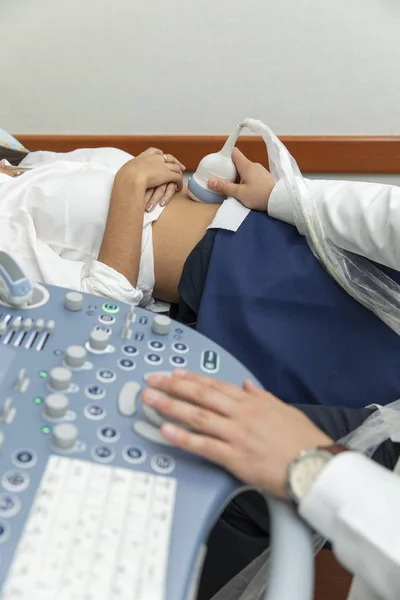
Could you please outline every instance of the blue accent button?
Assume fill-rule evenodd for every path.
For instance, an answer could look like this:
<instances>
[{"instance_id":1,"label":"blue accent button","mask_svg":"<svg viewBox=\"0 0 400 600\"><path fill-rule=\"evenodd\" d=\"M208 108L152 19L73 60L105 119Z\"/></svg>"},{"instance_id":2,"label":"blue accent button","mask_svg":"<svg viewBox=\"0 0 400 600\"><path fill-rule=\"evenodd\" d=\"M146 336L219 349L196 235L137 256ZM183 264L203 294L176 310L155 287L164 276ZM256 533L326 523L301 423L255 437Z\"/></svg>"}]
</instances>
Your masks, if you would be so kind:
<instances>
[{"instance_id":1,"label":"blue accent button","mask_svg":"<svg viewBox=\"0 0 400 600\"><path fill-rule=\"evenodd\" d=\"M119 434L116 429L110 426L106 426L101 428L98 432L99 437L103 440L109 442L114 442L118 440L119 438Z\"/></svg>"},{"instance_id":2,"label":"blue accent button","mask_svg":"<svg viewBox=\"0 0 400 600\"><path fill-rule=\"evenodd\" d=\"M100 399L105 397L106 393L105 389L100 386L96 384L92 384L94 385L87 386L85 389L85 394L90 398L96 399Z\"/></svg>"},{"instance_id":3,"label":"blue accent button","mask_svg":"<svg viewBox=\"0 0 400 600\"><path fill-rule=\"evenodd\" d=\"M139 324L144 325L146 325L148 322L148 317L142 316L139 319Z\"/></svg>"},{"instance_id":4,"label":"blue accent button","mask_svg":"<svg viewBox=\"0 0 400 600\"><path fill-rule=\"evenodd\" d=\"M178 367L183 367L187 365L187 361L183 356L175 355L170 357L170 362L173 366Z\"/></svg>"},{"instance_id":5,"label":"blue accent button","mask_svg":"<svg viewBox=\"0 0 400 600\"><path fill-rule=\"evenodd\" d=\"M131 345L126 345L122 347L122 351L125 355L130 356L134 356L138 355L139 351L135 346Z\"/></svg>"},{"instance_id":6,"label":"blue accent button","mask_svg":"<svg viewBox=\"0 0 400 600\"><path fill-rule=\"evenodd\" d=\"M113 459L115 455L114 451L110 448L106 446L100 445L93 447L92 453L91 453L94 459L100 462L111 462Z\"/></svg>"},{"instance_id":7,"label":"blue accent button","mask_svg":"<svg viewBox=\"0 0 400 600\"><path fill-rule=\"evenodd\" d=\"M175 469L175 463L174 459L169 456L165 454L154 455L151 461L151 466L153 470L159 473L165 474L170 473Z\"/></svg>"},{"instance_id":8,"label":"blue accent button","mask_svg":"<svg viewBox=\"0 0 400 600\"><path fill-rule=\"evenodd\" d=\"M216 373L219 371L220 363L220 358L218 354L214 351L210 350L202 351L200 366L202 370L208 373Z\"/></svg>"},{"instance_id":9,"label":"blue accent button","mask_svg":"<svg viewBox=\"0 0 400 600\"><path fill-rule=\"evenodd\" d=\"M5 522L0 522L0 544L6 542L10 534L10 530L9 525Z\"/></svg>"},{"instance_id":10,"label":"blue accent button","mask_svg":"<svg viewBox=\"0 0 400 600\"><path fill-rule=\"evenodd\" d=\"M125 359L121 359L118 361L118 365L121 369L126 370L132 370L136 368L136 362L132 360L127 358Z\"/></svg>"},{"instance_id":11,"label":"blue accent button","mask_svg":"<svg viewBox=\"0 0 400 600\"><path fill-rule=\"evenodd\" d=\"M165 350L165 344L158 340L152 340L148 342L148 344L149 348L156 351L161 351Z\"/></svg>"},{"instance_id":12,"label":"blue accent button","mask_svg":"<svg viewBox=\"0 0 400 600\"><path fill-rule=\"evenodd\" d=\"M145 355L145 361L149 364L154 365L158 365L162 363L162 357L158 354L152 353Z\"/></svg>"},{"instance_id":13,"label":"blue accent button","mask_svg":"<svg viewBox=\"0 0 400 600\"><path fill-rule=\"evenodd\" d=\"M124 449L123 453L124 459L133 464L138 464L143 462L146 458L146 452L140 448L136 446L129 446Z\"/></svg>"},{"instance_id":14,"label":"blue accent button","mask_svg":"<svg viewBox=\"0 0 400 600\"><path fill-rule=\"evenodd\" d=\"M97 372L97 377L100 381L110 383L108 382L113 382L116 378L116 373L110 369L102 369Z\"/></svg>"},{"instance_id":15,"label":"blue accent button","mask_svg":"<svg viewBox=\"0 0 400 600\"><path fill-rule=\"evenodd\" d=\"M5 494L0 494L0 516L7 518L13 516L19 512L21 506L21 503L18 497L16 496Z\"/></svg>"},{"instance_id":16,"label":"blue accent button","mask_svg":"<svg viewBox=\"0 0 400 600\"><path fill-rule=\"evenodd\" d=\"M105 417L106 413L105 409L98 405L92 404L85 407L85 413L86 417L90 419L97 420L101 419Z\"/></svg>"},{"instance_id":17,"label":"blue accent button","mask_svg":"<svg viewBox=\"0 0 400 600\"><path fill-rule=\"evenodd\" d=\"M18 471L7 471L3 476L1 481L2 485L6 490L16 492L21 492L25 490L29 485L30 480L29 476L25 473Z\"/></svg>"},{"instance_id":18,"label":"blue accent button","mask_svg":"<svg viewBox=\"0 0 400 600\"><path fill-rule=\"evenodd\" d=\"M13 457L13 461L20 467L24 468L28 468L33 467L36 463L37 458L35 453L33 451L26 449L22 449L14 453Z\"/></svg>"},{"instance_id":19,"label":"blue accent button","mask_svg":"<svg viewBox=\"0 0 400 600\"><path fill-rule=\"evenodd\" d=\"M189 348L185 343L179 342L175 342L172 346L172 348L175 352L180 353L185 353L189 352Z\"/></svg>"}]
</instances>

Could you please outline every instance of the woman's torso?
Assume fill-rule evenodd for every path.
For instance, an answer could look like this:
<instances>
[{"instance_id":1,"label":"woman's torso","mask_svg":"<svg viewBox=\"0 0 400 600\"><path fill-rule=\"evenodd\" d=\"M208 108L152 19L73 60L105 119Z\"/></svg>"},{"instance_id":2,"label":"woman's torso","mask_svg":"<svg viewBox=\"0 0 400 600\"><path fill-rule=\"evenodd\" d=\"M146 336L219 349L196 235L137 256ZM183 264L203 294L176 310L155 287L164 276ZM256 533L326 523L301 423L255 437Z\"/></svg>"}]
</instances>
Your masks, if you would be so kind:
<instances>
[{"instance_id":1,"label":"woman's torso","mask_svg":"<svg viewBox=\"0 0 400 600\"><path fill-rule=\"evenodd\" d=\"M220 205L210 205L194 202L188 197L186 187L181 192L176 194L160 216L153 224L153 239L155 282L154 296L170 302L175 302L179 301L178 286L184 264L191 251L204 235L207 228L211 223Z\"/></svg>"},{"instance_id":2,"label":"woman's torso","mask_svg":"<svg viewBox=\"0 0 400 600\"><path fill-rule=\"evenodd\" d=\"M83 261L89 265L97 258L106 225L109 203L116 169L114 165L55 159L39 165L17 178L10 178L0 174L0 248L13 253L22 263L29 277L49 283L55 283L46 268L47 253L43 254L44 246L67 260ZM168 301L177 301L177 288L185 260L190 252L203 235L218 209L216 205L212 206L191 202L185 189L174 197L164 211L158 207L153 213L144 214L141 262L138 285L148 285L147 279L153 278L153 263L156 278L155 297Z\"/></svg>"}]
</instances>

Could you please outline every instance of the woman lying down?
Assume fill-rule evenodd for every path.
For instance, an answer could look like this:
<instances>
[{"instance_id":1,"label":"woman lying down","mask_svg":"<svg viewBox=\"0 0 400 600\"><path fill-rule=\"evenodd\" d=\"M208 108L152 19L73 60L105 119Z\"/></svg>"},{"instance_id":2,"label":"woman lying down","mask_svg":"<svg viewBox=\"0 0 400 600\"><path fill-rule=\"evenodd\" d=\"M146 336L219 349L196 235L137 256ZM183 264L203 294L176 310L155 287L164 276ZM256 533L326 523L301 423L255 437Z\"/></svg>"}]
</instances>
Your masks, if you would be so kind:
<instances>
[{"instance_id":1,"label":"woman lying down","mask_svg":"<svg viewBox=\"0 0 400 600\"><path fill-rule=\"evenodd\" d=\"M46 152L33 152L15 169L3 162L0 171L0 248L14 256L32 280L92 293L156 310L163 308L154 299L170 302L178 301L178 285L185 260L214 218L219 207L197 203L190 200L182 179L183 165L171 155L164 155L161 150L149 149L134 159L124 152L113 149L98 149L61 154Z\"/></svg>"},{"instance_id":2,"label":"woman lying down","mask_svg":"<svg viewBox=\"0 0 400 600\"><path fill-rule=\"evenodd\" d=\"M266 204L273 188L267 211L290 223L290 209L279 182L276 186L270 174L235 151L234 158L241 176L241 185L226 191L237 196L257 213L230 198L220 206L191 202L182 183L183 165L173 157L151 148L136 158L114 148L61 153L31 152L13 172L7 164L0 169L0 248L16 256L31 279L101 295L158 310L165 307L159 301L178 303L182 271L197 288L193 267L206 272L206 285L199 287L203 314L198 322L202 330L244 362L268 390L291 404L297 403L332 439L339 439L364 421L372 411L364 405L390 402L400 396L400 338L345 293L316 262L305 241L294 226L266 216ZM211 535L198 599L206 600L264 550L268 541L269 525L264 503L257 494L249 492L230 503ZM369 219L378 223L377 212L400 203L395 190L371 184L314 183L325 210L340 203L326 221L337 231L341 228L344 247L396 269L396 256L384 256L385 244L371 245L381 230L367 236ZM374 458L391 469L399 456L399 446L388 442L379 449ZM354 206L364 236L353 235L358 221L346 216L347 206ZM200 298L192 297L188 305L196 312ZM210 224L220 232L213 237L205 233ZM209 268L206 262L211 251L212 259ZM371 200L380 197L378 205Z\"/></svg>"}]
</instances>

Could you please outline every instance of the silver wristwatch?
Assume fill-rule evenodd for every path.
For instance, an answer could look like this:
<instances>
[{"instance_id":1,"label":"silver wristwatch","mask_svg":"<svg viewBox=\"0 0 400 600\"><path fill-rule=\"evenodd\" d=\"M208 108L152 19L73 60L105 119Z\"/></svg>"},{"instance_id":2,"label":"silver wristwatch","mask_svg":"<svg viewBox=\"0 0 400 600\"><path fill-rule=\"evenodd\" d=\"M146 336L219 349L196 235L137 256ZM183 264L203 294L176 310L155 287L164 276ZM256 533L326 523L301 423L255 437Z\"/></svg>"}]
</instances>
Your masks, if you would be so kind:
<instances>
[{"instance_id":1,"label":"silver wristwatch","mask_svg":"<svg viewBox=\"0 0 400 600\"><path fill-rule=\"evenodd\" d=\"M341 452L349 450L346 446L339 444L332 444L334 445L323 447L316 447L309 450L301 452L299 456L290 464L288 472L288 478L287 482L288 494L291 500L297 506L310 490L316 479L323 469L332 459L336 455Z\"/></svg>"}]
</instances>

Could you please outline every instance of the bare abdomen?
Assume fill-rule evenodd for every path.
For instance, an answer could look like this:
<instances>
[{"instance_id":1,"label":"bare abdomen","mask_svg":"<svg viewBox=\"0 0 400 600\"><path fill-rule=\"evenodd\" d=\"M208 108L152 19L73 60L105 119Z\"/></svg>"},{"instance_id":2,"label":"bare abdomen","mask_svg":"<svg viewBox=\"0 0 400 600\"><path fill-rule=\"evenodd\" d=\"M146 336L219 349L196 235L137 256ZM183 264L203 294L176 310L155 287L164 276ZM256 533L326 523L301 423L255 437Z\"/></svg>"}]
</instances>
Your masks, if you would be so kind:
<instances>
[{"instance_id":1,"label":"bare abdomen","mask_svg":"<svg viewBox=\"0 0 400 600\"><path fill-rule=\"evenodd\" d=\"M201 240L217 211L220 205L210 205L194 202L188 198L186 187L180 193L176 194L159 218L153 225L153 242L155 273L155 282L154 297L170 302L175 302L179 301L178 286L184 264L188 256L197 243Z\"/></svg>"}]
</instances>

